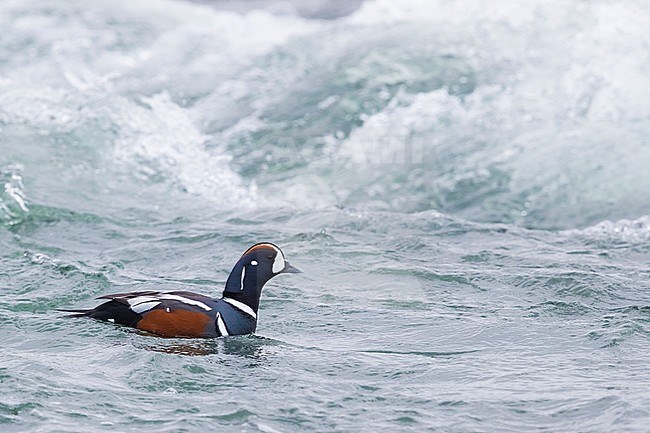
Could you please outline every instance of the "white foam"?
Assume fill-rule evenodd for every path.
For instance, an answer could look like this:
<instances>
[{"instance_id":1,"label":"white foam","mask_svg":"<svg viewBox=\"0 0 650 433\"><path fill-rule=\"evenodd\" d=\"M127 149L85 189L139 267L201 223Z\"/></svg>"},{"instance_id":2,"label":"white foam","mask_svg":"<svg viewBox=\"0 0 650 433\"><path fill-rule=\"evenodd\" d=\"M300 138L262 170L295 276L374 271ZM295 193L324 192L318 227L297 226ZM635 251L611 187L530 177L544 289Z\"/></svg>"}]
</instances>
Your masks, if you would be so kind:
<instances>
[{"instance_id":1,"label":"white foam","mask_svg":"<svg viewBox=\"0 0 650 433\"><path fill-rule=\"evenodd\" d=\"M208 94L228 80L223 77L236 78L238 69L293 37L311 31L320 25L293 17L279 17L263 11L255 11L242 15L188 2L143 0L110 2L95 5L93 13L66 3L57 4L52 11L37 1L0 3L0 25L16 43L27 40L31 45L16 57L0 51L0 58L8 58L7 69L0 81L0 120L18 124L23 123L45 131L75 131L89 121L116 132L116 137L106 143L114 146L114 158L129 171L137 173L144 179L164 177L180 188L203 199L238 207L252 207L257 201L255 181L245 181L231 166L231 158L222 147L208 146L210 135L201 132L202 114L170 97L170 92ZM232 101L220 100L220 109L229 110Z\"/></svg>"},{"instance_id":2,"label":"white foam","mask_svg":"<svg viewBox=\"0 0 650 433\"><path fill-rule=\"evenodd\" d=\"M127 162L132 161L147 165L154 168L154 172L160 170L174 174L177 180L188 192L216 202L226 202L238 206L251 206L257 201L255 184L246 185L240 176L230 168L231 157L215 152L208 151L205 146L207 136L201 133L192 122L187 111L173 102L168 93L164 92L141 100L147 106L134 106L130 104L123 110L118 111L114 118L115 122L120 125L123 131L121 138L116 143L115 156Z\"/></svg>"},{"instance_id":3,"label":"white foam","mask_svg":"<svg viewBox=\"0 0 650 433\"><path fill-rule=\"evenodd\" d=\"M0 219L11 219L17 216L16 213L29 212L27 205L27 198L24 189L22 172L24 168L19 164L13 164L4 168L0 168Z\"/></svg>"},{"instance_id":4,"label":"white foam","mask_svg":"<svg viewBox=\"0 0 650 433\"><path fill-rule=\"evenodd\" d=\"M647 61L649 11L644 0L628 0L624 3L547 0L496 3L485 0L368 0L352 16L331 22L312 21L258 11L240 15L189 2L147 0L104 2L89 10L67 2L45 4L36 0L0 2L0 28L5 29L0 54L4 70L0 82L0 121L19 130L16 142L23 127L36 134L66 133L89 148L106 146L95 154L102 171L136 177L125 193L139 193L143 184L158 182L227 208L289 204L301 209L338 204L423 210L475 192L476 196L449 207L467 218L525 221L534 217L562 225L590 223L614 215L607 207L613 202L620 209L630 204L629 216L647 213L649 199L646 139L650 114L650 67ZM282 164L277 158L289 158L288 172L272 171ZM507 209L512 215L481 214L486 209ZM278 140L295 140L295 151ZM465 91L453 90L458 83L467 83ZM412 191L396 198L396 190Z\"/></svg>"},{"instance_id":5,"label":"white foam","mask_svg":"<svg viewBox=\"0 0 650 433\"><path fill-rule=\"evenodd\" d=\"M650 216L646 215L635 220L623 219L615 222L607 220L581 230L568 231L568 233L577 234L583 234L596 239L612 239L624 242L637 243L645 243L650 241Z\"/></svg>"}]
</instances>

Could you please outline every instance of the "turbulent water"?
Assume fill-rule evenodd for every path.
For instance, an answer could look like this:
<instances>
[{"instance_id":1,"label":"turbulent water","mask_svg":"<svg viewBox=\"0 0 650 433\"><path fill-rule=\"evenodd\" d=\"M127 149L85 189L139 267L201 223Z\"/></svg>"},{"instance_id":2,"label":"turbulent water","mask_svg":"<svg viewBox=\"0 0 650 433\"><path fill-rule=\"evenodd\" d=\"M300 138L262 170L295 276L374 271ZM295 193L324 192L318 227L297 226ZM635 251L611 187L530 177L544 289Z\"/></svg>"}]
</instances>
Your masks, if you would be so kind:
<instances>
[{"instance_id":1,"label":"turbulent water","mask_svg":"<svg viewBox=\"0 0 650 433\"><path fill-rule=\"evenodd\" d=\"M650 5L645 1L368 1L325 20L277 9L219 9L218 4L155 0L118 1L6 0L0 3L0 425L1 431L240 431L253 432L500 431L648 431L650 424L650 103ZM305 274L277 277L264 289L257 335L208 341L151 337L109 324L63 318L55 309L95 306L97 295L136 290L189 290L219 296L231 267L247 246L259 241L275 241Z\"/></svg>"}]
</instances>

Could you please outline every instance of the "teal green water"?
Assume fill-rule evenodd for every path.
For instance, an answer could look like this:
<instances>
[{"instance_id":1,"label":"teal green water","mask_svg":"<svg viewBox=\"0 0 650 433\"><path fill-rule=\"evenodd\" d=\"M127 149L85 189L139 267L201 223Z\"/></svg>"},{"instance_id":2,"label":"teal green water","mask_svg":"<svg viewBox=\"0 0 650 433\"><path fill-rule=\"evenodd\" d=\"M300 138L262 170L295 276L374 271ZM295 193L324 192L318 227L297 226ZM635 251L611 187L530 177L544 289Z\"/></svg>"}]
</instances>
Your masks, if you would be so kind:
<instances>
[{"instance_id":1,"label":"teal green water","mask_svg":"<svg viewBox=\"0 0 650 433\"><path fill-rule=\"evenodd\" d=\"M353 14L326 22L259 10L240 14L180 1L93 2L29 0L0 3L0 429L4 431L243 431L250 432L501 431L647 432L650 418L650 145L650 65L647 61L649 7L643 1L602 2L544 1L486 7L476 1L369 1ZM258 241L275 241L305 274L277 277L264 289L257 335L208 341L149 337L109 324L63 318L55 309L93 307L97 295L136 290L189 290L219 296L231 267L245 248Z\"/></svg>"}]
</instances>

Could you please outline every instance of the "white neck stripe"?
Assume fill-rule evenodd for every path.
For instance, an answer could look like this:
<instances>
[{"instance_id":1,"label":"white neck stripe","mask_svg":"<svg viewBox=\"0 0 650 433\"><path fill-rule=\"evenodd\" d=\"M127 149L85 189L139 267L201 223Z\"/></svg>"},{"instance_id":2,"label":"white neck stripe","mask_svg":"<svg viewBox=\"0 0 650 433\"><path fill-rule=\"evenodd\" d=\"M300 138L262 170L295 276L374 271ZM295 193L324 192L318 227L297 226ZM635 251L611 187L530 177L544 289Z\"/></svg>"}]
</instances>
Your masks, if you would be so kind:
<instances>
[{"instance_id":1,"label":"white neck stripe","mask_svg":"<svg viewBox=\"0 0 650 433\"><path fill-rule=\"evenodd\" d=\"M246 267L244 266L243 265L241 275L240 290L244 290L244 282Z\"/></svg>"},{"instance_id":2,"label":"white neck stripe","mask_svg":"<svg viewBox=\"0 0 650 433\"><path fill-rule=\"evenodd\" d=\"M244 313L247 314L256 319L257 317L255 311L249 306L241 302L231 298L223 297L223 300L239 310Z\"/></svg>"}]
</instances>

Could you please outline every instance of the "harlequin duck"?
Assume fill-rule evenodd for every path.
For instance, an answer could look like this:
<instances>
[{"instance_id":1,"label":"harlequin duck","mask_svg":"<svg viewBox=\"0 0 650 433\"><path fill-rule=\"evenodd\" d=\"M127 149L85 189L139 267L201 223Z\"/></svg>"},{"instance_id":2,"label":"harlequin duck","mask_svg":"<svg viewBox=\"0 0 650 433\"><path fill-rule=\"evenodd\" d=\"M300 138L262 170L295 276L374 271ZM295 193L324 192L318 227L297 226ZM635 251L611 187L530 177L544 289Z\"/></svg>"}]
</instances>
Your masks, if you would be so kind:
<instances>
[{"instance_id":1,"label":"harlequin duck","mask_svg":"<svg viewBox=\"0 0 650 433\"><path fill-rule=\"evenodd\" d=\"M301 271L289 264L280 248L271 243L266 242L254 245L245 251L230 273L221 299L216 299L200 294L184 291L166 292L146 291L116 294L102 296L96 299L108 299L110 300L92 309L82 310L59 310L75 313L69 317L87 317L132 327L165 337L196 337L209 338L232 335L250 334L256 330L258 309L262 286L275 276L284 273L300 273Z\"/></svg>"}]
</instances>

